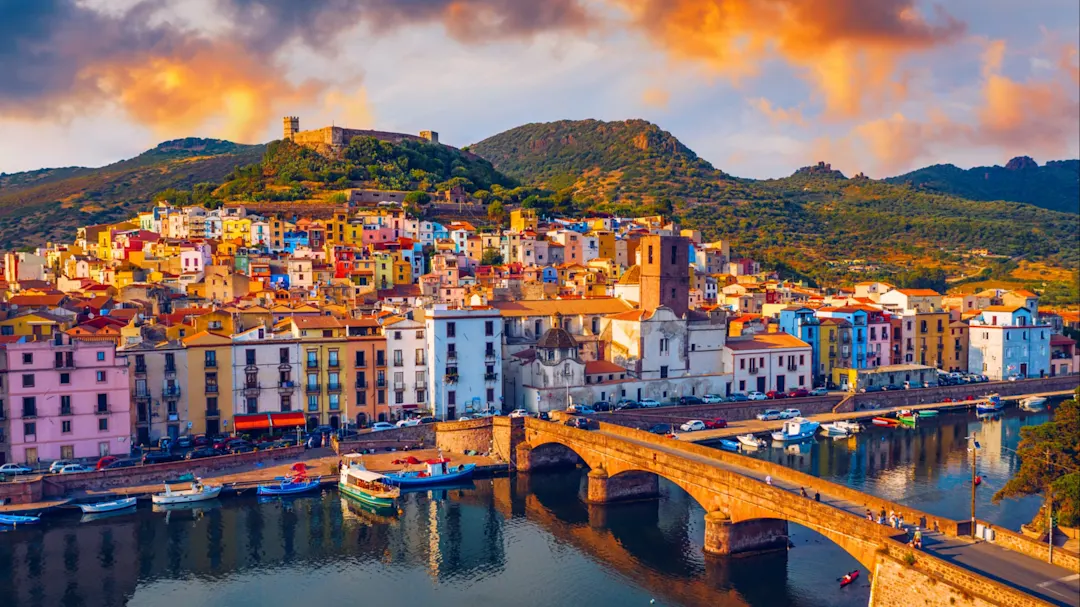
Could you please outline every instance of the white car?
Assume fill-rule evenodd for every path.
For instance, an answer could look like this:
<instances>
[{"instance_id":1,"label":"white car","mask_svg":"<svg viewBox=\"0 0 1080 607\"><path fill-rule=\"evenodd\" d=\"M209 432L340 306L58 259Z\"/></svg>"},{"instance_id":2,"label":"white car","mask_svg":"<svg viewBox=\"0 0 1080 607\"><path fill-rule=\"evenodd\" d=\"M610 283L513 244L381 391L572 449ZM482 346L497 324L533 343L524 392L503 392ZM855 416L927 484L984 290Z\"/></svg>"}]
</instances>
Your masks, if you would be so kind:
<instances>
[{"instance_id":1,"label":"white car","mask_svg":"<svg viewBox=\"0 0 1080 607\"><path fill-rule=\"evenodd\" d=\"M642 407L649 408L655 408L660 406L660 404L657 400L653 399L642 399L639 403Z\"/></svg>"},{"instance_id":2,"label":"white car","mask_svg":"<svg viewBox=\"0 0 1080 607\"><path fill-rule=\"evenodd\" d=\"M692 420L684 423L680 426L680 430L686 432L700 431L706 429L704 422L700 420Z\"/></svg>"},{"instance_id":3,"label":"white car","mask_svg":"<svg viewBox=\"0 0 1080 607\"><path fill-rule=\"evenodd\" d=\"M767 396L763 393L759 391L752 391L747 394L748 400L753 401L762 401L767 400Z\"/></svg>"},{"instance_id":4,"label":"white car","mask_svg":"<svg viewBox=\"0 0 1080 607\"><path fill-rule=\"evenodd\" d=\"M391 430L397 427L387 422L377 422L371 425L370 431L373 432Z\"/></svg>"},{"instance_id":5,"label":"white car","mask_svg":"<svg viewBox=\"0 0 1080 607\"><path fill-rule=\"evenodd\" d=\"M33 472L31 468L12 463L0 465L0 474L11 475L29 474Z\"/></svg>"},{"instance_id":6,"label":"white car","mask_svg":"<svg viewBox=\"0 0 1080 607\"><path fill-rule=\"evenodd\" d=\"M706 394L702 399L704 403L709 404L713 404L725 402L722 396L715 394Z\"/></svg>"},{"instance_id":7,"label":"white car","mask_svg":"<svg viewBox=\"0 0 1080 607\"><path fill-rule=\"evenodd\" d=\"M55 474L60 472L64 467L70 465L77 464L80 462L73 460L57 460L52 462L48 470L49 473Z\"/></svg>"},{"instance_id":8,"label":"white car","mask_svg":"<svg viewBox=\"0 0 1080 607\"><path fill-rule=\"evenodd\" d=\"M757 420L762 421L770 421L777 420L781 419L781 411L774 409L767 409L760 413L755 416Z\"/></svg>"},{"instance_id":9,"label":"white car","mask_svg":"<svg viewBox=\"0 0 1080 607\"><path fill-rule=\"evenodd\" d=\"M90 472L94 469L78 464L68 464L70 465L63 466L58 473L62 475L67 474L72 474L86 472Z\"/></svg>"},{"instance_id":10,"label":"white car","mask_svg":"<svg viewBox=\"0 0 1080 607\"><path fill-rule=\"evenodd\" d=\"M457 417L457 421L469 421L473 419L473 418L467 415Z\"/></svg>"},{"instance_id":11,"label":"white car","mask_svg":"<svg viewBox=\"0 0 1080 607\"><path fill-rule=\"evenodd\" d=\"M420 418L409 418L398 421L395 426L399 428L417 426L422 423Z\"/></svg>"},{"instance_id":12,"label":"white car","mask_svg":"<svg viewBox=\"0 0 1080 607\"><path fill-rule=\"evenodd\" d=\"M524 409L516 409L511 411L509 415L510 418L521 418L528 417L529 415L528 411Z\"/></svg>"},{"instance_id":13,"label":"white car","mask_svg":"<svg viewBox=\"0 0 1080 607\"><path fill-rule=\"evenodd\" d=\"M792 419L797 417L801 417L801 410L793 408L789 408L780 412L780 419Z\"/></svg>"}]
</instances>

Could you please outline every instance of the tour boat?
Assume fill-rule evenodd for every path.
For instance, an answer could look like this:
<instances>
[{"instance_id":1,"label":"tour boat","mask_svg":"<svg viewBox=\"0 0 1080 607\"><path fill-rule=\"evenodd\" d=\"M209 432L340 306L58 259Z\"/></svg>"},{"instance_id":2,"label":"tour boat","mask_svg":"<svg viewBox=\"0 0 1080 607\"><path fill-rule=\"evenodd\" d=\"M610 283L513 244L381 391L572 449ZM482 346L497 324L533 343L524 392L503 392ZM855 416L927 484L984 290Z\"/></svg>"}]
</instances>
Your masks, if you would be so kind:
<instances>
[{"instance_id":1,"label":"tour boat","mask_svg":"<svg viewBox=\"0 0 1080 607\"><path fill-rule=\"evenodd\" d=\"M976 409L977 413L992 413L1000 411L1004 409L1004 403L999 394L988 394L985 401L976 404Z\"/></svg>"},{"instance_id":2,"label":"tour boat","mask_svg":"<svg viewBox=\"0 0 1080 607\"><path fill-rule=\"evenodd\" d=\"M130 497L115 500L88 504L77 504L84 514L92 514L122 510L136 506L136 497Z\"/></svg>"},{"instance_id":3,"label":"tour boat","mask_svg":"<svg viewBox=\"0 0 1080 607\"><path fill-rule=\"evenodd\" d=\"M264 496L292 495L304 493L320 488L320 483L317 479L295 479L283 480L276 484L270 485L260 485L257 489L257 495Z\"/></svg>"},{"instance_id":4,"label":"tour boat","mask_svg":"<svg viewBox=\"0 0 1080 607\"><path fill-rule=\"evenodd\" d=\"M423 461L411 456L404 460L395 460L394 463L405 464L406 468L398 472L389 473L384 476L389 483L402 487L423 486L453 482L470 478L476 468L475 464L461 464L451 467L449 458L443 458L440 453L439 458ZM416 470L408 469L413 465L423 465L422 469Z\"/></svg>"},{"instance_id":5,"label":"tour boat","mask_svg":"<svg viewBox=\"0 0 1080 607\"><path fill-rule=\"evenodd\" d=\"M719 439L720 448L727 451L738 452L740 443L739 442L727 439Z\"/></svg>"},{"instance_id":6,"label":"tour boat","mask_svg":"<svg viewBox=\"0 0 1080 607\"><path fill-rule=\"evenodd\" d=\"M739 443L745 447L751 449L766 448L766 441L759 439L753 434L744 434L736 437Z\"/></svg>"},{"instance_id":7,"label":"tour boat","mask_svg":"<svg viewBox=\"0 0 1080 607\"><path fill-rule=\"evenodd\" d=\"M344 460L339 479L339 490L345 494L367 504L380 508L389 508L395 506L400 494L400 489L389 484L389 479L384 475L370 471L365 468L360 454L349 454L344 456Z\"/></svg>"},{"instance_id":8,"label":"tour boat","mask_svg":"<svg viewBox=\"0 0 1080 607\"><path fill-rule=\"evenodd\" d=\"M1047 398L1039 396L1032 396L1020 400L1020 408L1025 411L1034 412L1042 411L1046 409Z\"/></svg>"},{"instance_id":9,"label":"tour boat","mask_svg":"<svg viewBox=\"0 0 1080 607\"><path fill-rule=\"evenodd\" d=\"M223 487L219 485L203 485L200 478L190 482L190 488L182 490L173 490L172 485L177 483L167 480L165 484L165 492L152 495L152 503L160 505L185 504L205 501L217 498Z\"/></svg>"},{"instance_id":10,"label":"tour boat","mask_svg":"<svg viewBox=\"0 0 1080 607\"><path fill-rule=\"evenodd\" d=\"M35 516L9 515L5 514L0 514L0 525L16 526L18 525L39 523L41 517Z\"/></svg>"},{"instance_id":11,"label":"tour boat","mask_svg":"<svg viewBox=\"0 0 1080 607\"><path fill-rule=\"evenodd\" d=\"M881 416L872 418L872 423L878 426L895 427L900 424L899 420L894 418L882 417Z\"/></svg>"},{"instance_id":12,"label":"tour boat","mask_svg":"<svg viewBox=\"0 0 1080 607\"><path fill-rule=\"evenodd\" d=\"M848 436L850 432L846 427L842 427L834 423L821 424L820 429L821 433L827 436L838 437L844 437Z\"/></svg>"},{"instance_id":13,"label":"tour boat","mask_svg":"<svg viewBox=\"0 0 1080 607\"><path fill-rule=\"evenodd\" d=\"M772 438L777 441L798 441L812 438L815 434L820 424L801 417L797 417L785 421L781 430L772 433Z\"/></svg>"}]
</instances>

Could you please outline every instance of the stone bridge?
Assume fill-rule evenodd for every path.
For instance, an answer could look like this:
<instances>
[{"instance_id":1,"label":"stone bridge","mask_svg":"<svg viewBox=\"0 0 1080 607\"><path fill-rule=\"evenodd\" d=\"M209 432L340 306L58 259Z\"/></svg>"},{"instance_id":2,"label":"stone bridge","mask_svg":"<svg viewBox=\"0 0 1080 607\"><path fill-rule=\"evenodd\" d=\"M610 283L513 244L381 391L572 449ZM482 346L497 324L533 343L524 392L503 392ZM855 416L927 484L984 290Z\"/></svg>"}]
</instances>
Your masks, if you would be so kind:
<instances>
[{"instance_id":1,"label":"stone bridge","mask_svg":"<svg viewBox=\"0 0 1080 607\"><path fill-rule=\"evenodd\" d=\"M958 548L953 539L968 531L957 523L889 502L776 464L666 438L622 426L601 423L598 431L587 431L530 418L524 421L524 436L515 446L516 467L520 473L581 462L590 469L584 499L595 505L657 496L661 476L690 494L705 510L705 552L715 555L731 555L787 548L787 523L792 522L807 527L834 541L873 574L871 605L897 605L896 588L926 587L926 605L1013 605L1023 607L1062 603L1033 583L1008 579L1011 571L1028 564L1020 561L1034 559L1001 549L991 555L985 571L962 563L957 557L939 557L931 547L915 553L904 544L906 533L868 520L862 514L869 508L875 512L882 506L903 511L906 520L941 529L941 547ZM1068 570L1056 568L1040 571L1041 579L1052 580L1069 576ZM799 495L799 488L804 486L811 496L820 492L820 501Z\"/></svg>"}]
</instances>

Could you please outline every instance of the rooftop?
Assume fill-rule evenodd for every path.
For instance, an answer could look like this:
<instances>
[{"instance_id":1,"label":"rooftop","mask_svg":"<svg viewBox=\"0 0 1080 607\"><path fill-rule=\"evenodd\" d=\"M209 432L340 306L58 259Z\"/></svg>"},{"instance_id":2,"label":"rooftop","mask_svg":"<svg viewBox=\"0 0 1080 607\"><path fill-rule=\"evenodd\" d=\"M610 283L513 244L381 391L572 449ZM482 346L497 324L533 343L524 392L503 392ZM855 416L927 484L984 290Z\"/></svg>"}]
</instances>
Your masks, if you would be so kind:
<instances>
[{"instance_id":1,"label":"rooftop","mask_svg":"<svg viewBox=\"0 0 1080 607\"><path fill-rule=\"evenodd\" d=\"M791 335L784 333L766 333L727 339L726 348L737 351L749 351L775 349L810 348L809 344Z\"/></svg>"}]
</instances>

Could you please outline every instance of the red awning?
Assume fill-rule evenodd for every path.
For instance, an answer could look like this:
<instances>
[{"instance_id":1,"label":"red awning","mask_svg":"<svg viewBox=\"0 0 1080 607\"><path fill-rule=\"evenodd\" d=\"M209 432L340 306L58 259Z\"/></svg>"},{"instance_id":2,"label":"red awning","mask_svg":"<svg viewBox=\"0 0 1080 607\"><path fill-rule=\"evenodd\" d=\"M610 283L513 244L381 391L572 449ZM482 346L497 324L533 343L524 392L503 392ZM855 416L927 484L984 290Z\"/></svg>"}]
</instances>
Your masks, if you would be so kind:
<instances>
[{"instance_id":1,"label":"red awning","mask_svg":"<svg viewBox=\"0 0 1080 607\"><path fill-rule=\"evenodd\" d=\"M416 409L420 406L416 404L403 404L405 405L400 405L400 408L406 410L412 410Z\"/></svg>"},{"instance_id":2,"label":"red awning","mask_svg":"<svg viewBox=\"0 0 1080 607\"><path fill-rule=\"evenodd\" d=\"M270 414L270 419L273 427L278 428L306 426L305 414L301 412L288 412L286 413L280 413Z\"/></svg>"},{"instance_id":3,"label":"red awning","mask_svg":"<svg viewBox=\"0 0 1080 607\"><path fill-rule=\"evenodd\" d=\"M268 429L271 427L270 416L267 414L257 414L253 415L242 415L234 417L234 426L235 430L245 430Z\"/></svg>"}]
</instances>

